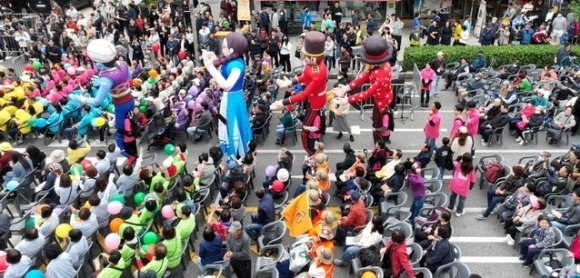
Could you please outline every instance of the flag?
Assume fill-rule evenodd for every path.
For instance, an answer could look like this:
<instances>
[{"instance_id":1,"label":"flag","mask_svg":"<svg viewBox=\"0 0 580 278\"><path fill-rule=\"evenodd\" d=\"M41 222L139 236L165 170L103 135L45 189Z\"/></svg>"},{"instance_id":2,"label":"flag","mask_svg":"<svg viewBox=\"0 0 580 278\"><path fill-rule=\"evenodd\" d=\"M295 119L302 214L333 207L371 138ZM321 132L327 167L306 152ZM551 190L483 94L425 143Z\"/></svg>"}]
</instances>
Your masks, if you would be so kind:
<instances>
[{"instance_id":1,"label":"flag","mask_svg":"<svg viewBox=\"0 0 580 278\"><path fill-rule=\"evenodd\" d=\"M309 211L308 196L306 191L300 195L292 200L288 206L283 210L281 214L284 220L290 231L290 236L295 237L306 233L312 228L312 224L310 215Z\"/></svg>"}]
</instances>

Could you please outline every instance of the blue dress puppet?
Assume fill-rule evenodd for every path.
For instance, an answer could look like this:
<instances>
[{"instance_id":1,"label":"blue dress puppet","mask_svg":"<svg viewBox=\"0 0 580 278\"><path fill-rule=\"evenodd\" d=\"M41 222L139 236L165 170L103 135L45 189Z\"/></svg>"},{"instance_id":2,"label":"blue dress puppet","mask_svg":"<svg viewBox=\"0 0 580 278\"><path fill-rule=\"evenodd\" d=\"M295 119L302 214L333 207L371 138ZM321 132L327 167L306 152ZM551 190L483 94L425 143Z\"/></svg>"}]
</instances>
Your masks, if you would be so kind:
<instances>
[{"instance_id":1,"label":"blue dress puppet","mask_svg":"<svg viewBox=\"0 0 580 278\"><path fill-rule=\"evenodd\" d=\"M242 58L248 47L247 42L244 36L238 33L232 32L227 35L223 41L222 50L222 57L218 58L214 52L204 51L202 55L205 67L209 73L217 83L224 91L221 101L218 118L219 122L218 133L222 150L228 157L228 159L236 159L239 157L243 157L248 150L248 144L252 139L252 131L243 90L243 84L245 73L245 64Z\"/></svg>"},{"instance_id":2,"label":"blue dress puppet","mask_svg":"<svg viewBox=\"0 0 580 278\"><path fill-rule=\"evenodd\" d=\"M130 164L136 159L136 154L128 153L125 148L123 139L124 133L124 122L128 114L133 110L135 103L133 96L131 95L129 83L131 79L131 75L128 64L123 61L117 61L117 48L110 42L103 39L97 39L90 42L87 47L87 51L88 55L94 63L94 67L99 71L99 75L94 77L91 82L94 87L99 87L93 98L83 96L70 94L69 97L82 103L95 107L100 107L110 92L115 109L115 126L116 130L115 139L117 145L121 150L123 155L127 157Z\"/></svg>"}]
</instances>

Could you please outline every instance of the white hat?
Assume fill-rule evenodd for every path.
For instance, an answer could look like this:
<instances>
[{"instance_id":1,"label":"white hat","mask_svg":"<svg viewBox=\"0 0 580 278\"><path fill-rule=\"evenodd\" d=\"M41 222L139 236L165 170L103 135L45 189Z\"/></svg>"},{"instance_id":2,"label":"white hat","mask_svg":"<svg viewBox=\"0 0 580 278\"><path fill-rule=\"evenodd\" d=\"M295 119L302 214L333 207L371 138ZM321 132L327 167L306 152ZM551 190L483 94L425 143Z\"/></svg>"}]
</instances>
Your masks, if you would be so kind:
<instances>
[{"instance_id":1,"label":"white hat","mask_svg":"<svg viewBox=\"0 0 580 278\"><path fill-rule=\"evenodd\" d=\"M97 39L90 42L87 47L87 51L88 55L93 61L101 63L105 63L113 61L117 55L117 50L114 44L107 40L103 39Z\"/></svg>"},{"instance_id":2,"label":"white hat","mask_svg":"<svg viewBox=\"0 0 580 278\"><path fill-rule=\"evenodd\" d=\"M282 168L278 170L277 175L277 179L283 182L284 182L288 181L289 177L289 173L287 169L283 168Z\"/></svg>"},{"instance_id":3,"label":"white hat","mask_svg":"<svg viewBox=\"0 0 580 278\"><path fill-rule=\"evenodd\" d=\"M437 53L437 56L444 56L444 52L440 51Z\"/></svg>"}]
</instances>

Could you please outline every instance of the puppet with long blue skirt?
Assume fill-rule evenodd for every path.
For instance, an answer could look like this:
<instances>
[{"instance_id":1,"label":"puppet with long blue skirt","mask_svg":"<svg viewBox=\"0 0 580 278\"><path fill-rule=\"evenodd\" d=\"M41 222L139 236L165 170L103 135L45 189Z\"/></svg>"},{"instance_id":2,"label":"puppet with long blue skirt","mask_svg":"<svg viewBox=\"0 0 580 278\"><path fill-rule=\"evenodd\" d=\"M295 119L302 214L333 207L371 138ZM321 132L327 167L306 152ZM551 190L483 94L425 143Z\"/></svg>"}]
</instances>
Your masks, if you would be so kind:
<instances>
[{"instance_id":1,"label":"puppet with long blue skirt","mask_svg":"<svg viewBox=\"0 0 580 278\"><path fill-rule=\"evenodd\" d=\"M245 73L245 64L242 58L248 47L247 41L243 35L239 33L231 32L224 38L222 48L222 57L218 58L213 52L205 51L202 54L204 65L211 76L224 91L221 100L219 111L219 118L218 135L223 153L227 154L228 159L236 159L239 157L243 157L248 150L248 145L252 138L251 126L244 96L243 85Z\"/></svg>"},{"instance_id":2,"label":"puppet with long blue skirt","mask_svg":"<svg viewBox=\"0 0 580 278\"><path fill-rule=\"evenodd\" d=\"M123 61L117 61L117 50L114 44L107 40L101 39L97 39L90 42L87 47L87 51L88 55L94 63L94 66L99 72L98 76L94 76L91 81L94 86L99 88L94 97L79 96L71 94L69 97L85 104L95 107L100 107L110 91L114 107L116 132L115 137L116 144L121 150L123 155L127 157L130 164L136 159L136 154L129 154L125 148L123 139L124 135L124 124L125 120L134 107L135 101L130 91L130 85L131 75L128 64Z\"/></svg>"}]
</instances>

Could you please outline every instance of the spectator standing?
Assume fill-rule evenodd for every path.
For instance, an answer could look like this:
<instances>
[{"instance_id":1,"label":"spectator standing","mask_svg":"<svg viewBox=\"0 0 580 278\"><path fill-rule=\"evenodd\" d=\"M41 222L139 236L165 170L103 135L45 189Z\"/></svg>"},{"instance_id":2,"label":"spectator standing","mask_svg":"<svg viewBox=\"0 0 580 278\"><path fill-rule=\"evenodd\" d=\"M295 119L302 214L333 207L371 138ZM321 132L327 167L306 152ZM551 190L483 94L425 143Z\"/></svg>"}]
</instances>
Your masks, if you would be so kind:
<instances>
[{"instance_id":1,"label":"spectator standing","mask_svg":"<svg viewBox=\"0 0 580 278\"><path fill-rule=\"evenodd\" d=\"M451 182L449 186L452 192L451 193L449 205L447 210L453 211L458 194L459 196L459 202L457 206L456 215L458 218L464 214L464 209L465 201L469 193L475 182L476 175L474 167L472 161L472 155L469 153L465 153L460 155L454 163L454 167L455 171Z\"/></svg>"},{"instance_id":2,"label":"spectator standing","mask_svg":"<svg viewBox=\"0 0 580 278\"><path fill-rule=\"evenodd\" d=\"M285 34L284 34L281 41L280 46L279 54L280 58L280 63L283 69L283 73L290 73L292 70L290 60L290 55L292 52L292 45L288 38L289 37Z\"/></svg>"},{"instance_id":3,"label":"spectator standing","mask_svg":"<svg viewBox=\"0 0 580 278\"><path fill-rule=\"evenodd\" d=\"M430 66L433 71L435 71L436 75L433 86L432 93L435 97L439 97L439 84L445 71L446 63L444 59L444 53L440 50L437 54L437 58L430 62Z\"/></svg>"},{"instance_id":4,"label":"spectator standing","mask_svg":"<svg viewBox=\"0 0 580 278\"><path fill-rule=\"evenodd\" d=\"M436 141L440 134L441 118L441 114L438 112L441 108L441 102L435 101L431 107L424 129L426 139L425 140L430 147L431 152L437 150Z\"/></svg>"},{"instance_id":5,"label":"spectator standing","mask_svg":"<svg viewBox=\"0 0 580 278\"><path fill-rule=\"evenodd\" d=\"M229 230L230 236L229 234L226 244L228 250L223 257L224 260L230 260L231 267L238 278L248 278L252 277L251 255L250 252L251 239L242 228L240 221L236 221L231 224Z\"/></svg>"}]
</instances>

